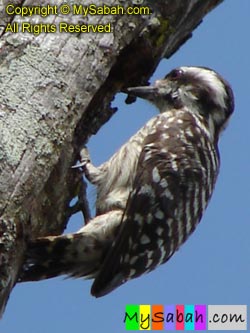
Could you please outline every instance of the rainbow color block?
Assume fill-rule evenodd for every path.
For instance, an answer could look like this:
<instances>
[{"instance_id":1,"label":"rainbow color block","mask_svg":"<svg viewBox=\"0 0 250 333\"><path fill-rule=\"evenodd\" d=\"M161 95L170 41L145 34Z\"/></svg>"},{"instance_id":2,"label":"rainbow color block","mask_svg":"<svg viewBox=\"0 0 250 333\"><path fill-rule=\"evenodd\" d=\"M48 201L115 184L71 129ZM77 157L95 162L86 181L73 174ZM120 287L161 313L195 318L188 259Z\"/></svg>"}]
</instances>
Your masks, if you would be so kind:
<instances>
[{"instance_id":1,"label":"rainbow color block","mask_svg":"<svg viewBox=\"0 0 250 333\"><path fill-rule=\"evenodd\" d=\"M183 331L206 330L207 324L206 305L184 305L180 304L176 305L157 305L127 305L125 315L124 321L126 330L131 330L129 331L138 330L159 330L174 331L172 330Z\"/></svg>"}]
</instances>

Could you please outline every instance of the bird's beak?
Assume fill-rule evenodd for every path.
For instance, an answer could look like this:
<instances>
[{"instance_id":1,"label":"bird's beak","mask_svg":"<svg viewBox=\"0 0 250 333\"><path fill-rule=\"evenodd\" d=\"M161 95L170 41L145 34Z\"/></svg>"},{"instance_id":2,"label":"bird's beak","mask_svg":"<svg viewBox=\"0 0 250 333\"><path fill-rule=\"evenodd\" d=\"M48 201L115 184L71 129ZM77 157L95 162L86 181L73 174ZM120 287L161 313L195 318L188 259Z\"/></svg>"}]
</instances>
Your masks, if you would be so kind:
<instances>
[{"instance_id":1,"label":"bird's beak","mask_svg":"<svg viewBox=\"0 0 250 333\"><path fill-rule=\"evenodd\" d=\"M158 92L158 87L154 86L142 86L138 87L131 87L127 88L124 90L122 91L130 95L142 98L150 101L154 100L156 95Z\"/></svg>"}]
</instances>

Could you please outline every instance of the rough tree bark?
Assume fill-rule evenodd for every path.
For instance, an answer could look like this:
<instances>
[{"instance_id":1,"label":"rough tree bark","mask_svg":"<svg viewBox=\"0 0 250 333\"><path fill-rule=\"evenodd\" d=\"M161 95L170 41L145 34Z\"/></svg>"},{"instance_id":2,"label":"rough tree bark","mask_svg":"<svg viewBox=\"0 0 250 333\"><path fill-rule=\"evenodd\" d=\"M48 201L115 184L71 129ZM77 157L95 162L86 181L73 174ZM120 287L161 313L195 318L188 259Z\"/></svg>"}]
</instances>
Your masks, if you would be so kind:
<instances>
[{"instance_id":1,"label":"rough tree bark","mask_svg":"<svg viewBox=\"0 0 250 333\"><path fill-rule=\"evenodd\" d=\"M0 0L0 165L0 308L2 313L12 289L16 282L25 250L25 238L62 233L70 216L69 204L78 192L81 181L79 173L70 166L75 163L80 146L108 120L116 110L109 107L115 93L123 87L146 83L162 57L169 57L190 37L193 30L207 13L223 0L157 0L145 1L141 4L150 8L151 15L95 15L91 16L73 15L73 7L69 15L61 15L59 8L64 1L50 1L16 0L12 2L19 7L57 5L58 15L43 17L36 15L22 17L18 15L8 15L5 10L8 1ZM111 24L111 33L58 33L59 22L75 24ZM56 33L44 33L27 33L6 31L14 28L16 22L20 28L23 22L34 24L53 24L58 28ZM141 1L109 0L109 6L134 6ZM82 1L73 0L67 4L82 4ZM102 1L96 0L95 4L99 6L104 5ZM84 1L84 7L92 3L92 1Z\"/></svg>"}]
</instances>

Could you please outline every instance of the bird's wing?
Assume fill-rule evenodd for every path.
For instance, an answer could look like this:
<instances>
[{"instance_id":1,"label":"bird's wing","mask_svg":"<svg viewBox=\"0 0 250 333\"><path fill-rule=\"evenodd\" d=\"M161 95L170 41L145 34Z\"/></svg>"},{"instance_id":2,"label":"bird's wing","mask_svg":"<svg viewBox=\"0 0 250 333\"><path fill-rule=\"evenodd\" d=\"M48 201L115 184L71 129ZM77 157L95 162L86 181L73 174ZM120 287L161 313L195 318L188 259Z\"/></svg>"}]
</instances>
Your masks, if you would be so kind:
<instances>
[{"instance_id":1,"label":"bird's wing","mask_svg":"<svg viewBox=\"0 0 250 333\"><path fill-rule=\"evenodd\" d=\"M110 249L93 284L91 292L96 297L103 296L131 278L137 277L146 272L150 271L160 264L166 261L185 240L190 232L193 231L201 212L196 212L196 216L192 219L195 201L192 197L197 196L202 182L201 166L195 162L193 150L182 149L189 144L179 136L180 128L172 124L171 128L167 132L162 123L158 122L155 126L154 131L145 138L143 150L140 155L132 191L129 197L118 236Z\"/></svg>"}]
</instances>

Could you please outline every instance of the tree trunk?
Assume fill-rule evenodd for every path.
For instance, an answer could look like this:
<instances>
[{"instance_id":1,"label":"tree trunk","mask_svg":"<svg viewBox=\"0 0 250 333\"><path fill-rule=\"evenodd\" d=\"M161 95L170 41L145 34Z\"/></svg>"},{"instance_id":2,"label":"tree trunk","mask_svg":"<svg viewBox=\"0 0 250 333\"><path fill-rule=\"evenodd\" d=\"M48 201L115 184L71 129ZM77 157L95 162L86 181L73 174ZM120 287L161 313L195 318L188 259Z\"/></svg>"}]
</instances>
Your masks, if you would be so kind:
<instances>
[{"instance_id":1,"label":"tree trunk","mask_svg":"<svg viewBox=\"0 0 250 333\"><path fill-rule=\"evenodd\" d=\"M145 84L154 71L162 57L169 57L190 37L193 30L205 15L222 1L218 0L162 0L126 1L110 0L108 5L120 15L87 15L81 14L93 1L85 1L81 8L82 0L74 1L68 15L63 15L62 11L67 10L66 6L60 7L65 1L43 1L42 6L50 11L50 15L37 15L23 16L19 15L21 9L25 12L27 5L38 10L42 7L40 1L22 0L15 0L5 13L9 1L0 0L0 309L2 313L11 291L16 282L25 251L25 239L62 233L70 216L70 202L78 193L81 181L80 173L70 167L76 162L81 145L107 121L116 110L109 107L114 95L124 87ZM134 6L134 10L138 10L138 2L148 11L142 15L121 15L121 6ZM91 29L98 28L106 33L94 33ZM76 31L77 25L82 25L83 32ZM96 0L95 6L103 6L103 2Z\"/></svg>"}]
</instances>

